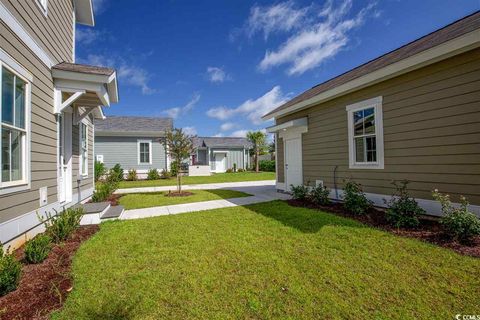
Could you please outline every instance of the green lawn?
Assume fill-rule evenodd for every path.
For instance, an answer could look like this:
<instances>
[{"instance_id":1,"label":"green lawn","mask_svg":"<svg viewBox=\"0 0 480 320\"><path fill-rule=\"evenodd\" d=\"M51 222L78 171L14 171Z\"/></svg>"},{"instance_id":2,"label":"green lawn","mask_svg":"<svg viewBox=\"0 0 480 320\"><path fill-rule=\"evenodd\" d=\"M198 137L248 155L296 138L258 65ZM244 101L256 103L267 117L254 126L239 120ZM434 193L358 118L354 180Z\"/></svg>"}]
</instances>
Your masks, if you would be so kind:
<instances>
[{"instance_id":1,"label":"green lawn","mask_svg":"<svg viewBox=\"0 0 480 320\"><path fill-rule=\"evenodd\" d=\"M165 196L167 192L143 193L127 194L121 197L119 203L124 206L126 210L133 209L144 208L169 205L197 202L204 201L223 199L237 198L251 196L251 195L243 192L230 190L217 189L213 190L189 190L193 195L182 197L171 197Z\"/></svg>"},{"instance_id":2,"label":"green lawn","mask_svg":"<svg viewBox=\"0 0 480 320\"><path fill-rule=\"evenodd\" d=\"M189 176L182 177L182 184L201 184L214 183L235 182L248 181L271 180L275 180L275 172L262 172L258 173L252 172L239 172L235 173L225 173L213 174L210 176L189 177ZM133 188L142 187L165 186L169 186L176 185L176 178L170 178L172 179L151 180L129 181L124 181L120 182L119 188Z\"/></svg>"},{"instance_id":3,"label":"green lawn","mask_svg":"<svg viewBox=\"0 0 480 320\"><path fill-rule=\"evenodd\" d=\"M361 225L355 221L308 209L290 207L284 202L278 201L242 207L238 207L136 220L102 223L100 232L80 248L73 262L74 288L61 312L54 315L54 319L337 319L451 319L457 314L478 314L480 294L480 260L459 255L449 250L411 239L403 238Z\"/></svg>"}]
</instances>

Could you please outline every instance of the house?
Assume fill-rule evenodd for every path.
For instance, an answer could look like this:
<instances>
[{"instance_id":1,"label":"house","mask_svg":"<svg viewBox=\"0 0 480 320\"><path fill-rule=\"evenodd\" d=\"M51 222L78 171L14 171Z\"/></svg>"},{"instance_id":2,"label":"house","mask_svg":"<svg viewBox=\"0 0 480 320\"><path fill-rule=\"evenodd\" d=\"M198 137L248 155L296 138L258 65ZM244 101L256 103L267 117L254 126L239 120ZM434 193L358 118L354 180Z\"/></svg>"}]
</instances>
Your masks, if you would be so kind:
<instances>
[{"instance_id":1,"label":"house","mask_svg":"<svg viewBox=\"0 0 480 320\"><path fill-rule=\"evenodd\" d=\"M274 119L276 123L267 130L275 135L277 150L277 190L289 190L291 185L322 184L331 189L331 197L337 199L341 197L345 179L352 179L362 184L367 196L378 206L384 206L383 199L389 199L394 191L392 180L409 179L409 191L429 214L437 214L441 211L438 203L432 200L431 190L437 189L452 196L453 201L458 202L460 195L465 195L471 203L471 210L480 215L480 11L475 13L316 86L306 91L265 115L263 120Z\"/></svg>"},{"instance_id":2,"label":"house","mask_svg":"<svg viewBox=\"0 0 480 320\"><path fill-rule=\"evenodd\" d=\"M37 215L45 216L46 212L52 213L86 200L92 195L94 189L93 166L93 142L94 120L103 118L102 106L108 106L119 101L115 69L75 64L75 24L95 25L91 0L0 0L0 67L1 71L0 128L1 132L0 149L0 242L17 247L26 237L40 232L42 228Z\"/></svg>"},{"instance_id":3,"label":"house","mask_svg":"<svg viewBox=\"0 0 480 320\"><path fill-rule=\"evenodd\" d=\"M251 143L246 138L228 137L194 137L194 153L191 159L191 164L195 166L207 166L208 168L203 170L204 173L209 170L210 172L221 173L236 166L237 170L242 169L246 170L251 165L250 162L249 152L252 147Z\"/></svg>"},{"instance_id":4,"label":"house","mask_svg":"<svg viewBox=\"0 0 480 320\"><path fill-rule=\"evenodd\" d=\"M119 116L111 116L103 120L97 120L95 128L95 159L100 162L103 162L108 169L118 163L126 171L132 169L136 170L138 178L146 178L149 169L166 170L170 170L170 161L166 151L165 140L165 133L173 129L173 121L171 118L149 117Z\"/></svg>"}]
</instances>

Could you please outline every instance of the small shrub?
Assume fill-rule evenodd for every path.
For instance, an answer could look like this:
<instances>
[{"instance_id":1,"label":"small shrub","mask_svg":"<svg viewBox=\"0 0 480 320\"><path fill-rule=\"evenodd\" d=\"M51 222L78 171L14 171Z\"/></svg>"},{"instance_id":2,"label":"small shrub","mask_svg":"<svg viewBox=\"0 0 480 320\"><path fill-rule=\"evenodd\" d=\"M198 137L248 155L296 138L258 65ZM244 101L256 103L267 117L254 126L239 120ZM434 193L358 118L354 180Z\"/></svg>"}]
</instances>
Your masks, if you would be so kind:
<instances>
[{"instance_id":1,"label":"small shrub","mask_svg":"<svg viewBox=\"0 0 480 320\"><path fill-rule=\"evenodd\" d=\"M25 258L28 263L36 264L44 261L47 257L51 249L52 245L52 240L50 236L46 234L41 234L28 241L25 246Z\"/></svg>"},{"instance_id":2,"label":"small shrub","mask_svg":"<svg viewBox=\"0 0 480 320\"><path fill-rule=\"evenodd\" d=\"M326 205L330 204L330 201L329 196L330 192L328 188L324 186L317 186L313 188L312 189L308 196L309 200L313 203L319 205Z\"/></svg>"},{"instance_id":3,"label":"small shrub","mask_svg":"<svg viewBox=\"0 0 480 320\"><path fill-rule=\"evenodd\" d=\"M291 185L292 198L295 200L298 200L303 201L307 200L309 192L309 187L304 185L299 185L297 186Z\"/></svg>"},{"instance_id":4,"label":"small shrub","mask_svg":"<svg viewBox=\"0 0 480 320\"><path fill-rule=\"evenodd\" d=\"M260 171L273 172L275 172L275 160L260 160L259 163L259 167Z\"/></svg>"},{"instance_id":5,"label":"small shrub","mask_svg":"<svg viewBox=\"0 0 480 320\"><path fill-rule=\"evenodd\" d=\"M107 200L113 193L118 187L118 182L106 181L107 182L97 184L94 192L92 196L92 202L103 202Z\"/></svg>"},{"instance_id":6,"label":"small shrub","mask_svg":"<svg viewBox=\"0 0 480 320\"><path fill-rule=\"evenodd\" d=\"M94 168L94 178L96 182L98 181L106 174L107 170L103 162L95 161Z\"/></svg>"},{"instance_id":7,"label":"small shrub","mask_svg":"<svg viewBox=\"0 0 480 320\"><path fill-rule=\"evenodd\" d=\"M442 211L444 215L441 219L441 223L446 232L453 238L462 243L469 243L474 236L480 235L480 219L474 214L468 211L468 202L464 196L461 196L461 202L460 207L457 208L452 205L449 195L444 195L435 190L433 193L433 198L441 203Z\"/></svg>"},{"instance_id":8,"label":"small shrub","mask_svg":"<svg viewBox=\"0 0 480 320\"><path fill-rule=\"evenodd\" d=\"M362 190L361 185L353 181L348 181L345 185L343 198L345 199L343 204L346 210L355 215L363 215L367 213L372 207L372 201L368 200Z\"/></svg>"},{"instance_id":9,"label":"small shrub","mask_svg":"<svg viewBox=\"0 0 480 320\"><path fill-rule=\"evenodd\" d=\"M0 296L6 295L8 293L15 290L17 288L20 281L21 271L21 263L15 259L13 255L8 252L4 254L3 247L0 242Z\"/></svg>"},{"instance_id":10,"label":"small shrub","mask_svg":"<svg viewBox=\"0 0 480 320\"><path fill-rule=\"evenodd\" d=\"M147 180L159 180L160 178L160 173L159 175L158 170L153 168L149 170L147 176Z\"/></svg>"},{"instance_id":11,"label":"small shrub","mask_svg":"<svg viewBox=\"0 0 480 320\"><path fill-rule=\"evenodd\" d=\"M176 163L175 161L171 163L171 165L170 172L172 177L176 177L178 172L178 168L177 161Z\"/></svg>"},{"instance_id":12,"label":"small shrub","mask_svg":"<svg viewBox=\"0 0 480 320\"><path fill-rule=\"evenodd\" d=\"M233 172L237 172L237 165L235 162L233 165Z\"/></svg>"},{"instance_id":13,"label":"small shrub","mask_svg":"<svg viewBox=\"0 0 480 320\"><path fill-rule=\"evenodd\" d=\"M230 173L234 172L233 169L230 168L226 170L226 173Z\"/></svg>"},{"instance_id":14,"label":"small shrub","mask_svg":"<svg viewBox=\"0 0 480 320\"><path fill-rule=\"evenodd\" d=\"M45 225L46 229L46 233L55 243L59 243L67 239L74 230L80 225L80 221L84 213L83 208L69 208L62 211L61 213L54 216L50 213L47 213L45 219L39 217L40 221Z\"/></svg>"},{"instance_id":15,"label":"small shrub","mask_svg":"<svg viewBox=\"0 0 480 320\"><path fill-rule=\"evenodd\" d=\"M120 164L116 164L114 167L109 170L108 180L114 182L118 182L123 181L124 177L124 171L121 166Z\"/></svg>"},{"instance_id":16,"label":"small shrub","mask_svg":"<svg viewBox=\"0 0 480 320\"><path fill-rule=\"evenodd\" d=\"M417 227L419 224L419 215L425 214L425 210L422 209L414 199L410 197L407 189L408 181L404 180L399 182L393 181L392 183L396 188L396 192L390 201L384 200L388 207L386 211L386 218L389 223L398 228L402 227L411 228Z\"/></svg>"},{"instance_id":17,"label":"small shrub","mask_svg":"<svg viewBox=\"0 0 480 320\"><path fill-rule=\"evenodd\" d=\"M168 173L168 171L164 169L161 173L160 176L161 179L169 179L171 176L169 171Z\"/></svg>"},{"instance_id":18,"label":"small shrub","mask_svg":"<svg viewBox=\"0 0 480 320\"><path fill-rule=\"evenodd\" d=\"M126 180L129 181L136 181L137 179L137 173L135 169L130 169L127 174Z\"/></svg>"},{"instance_id":19,"label":"small shrub","mask_svg":"<svg viewBox=\"0 0 480 320\"><path fill-rule=\"evenodd\" d=\"M240 168L236 171L239 172L245 172L245 169L241 168Z\"/></svg>"}]
</instances>

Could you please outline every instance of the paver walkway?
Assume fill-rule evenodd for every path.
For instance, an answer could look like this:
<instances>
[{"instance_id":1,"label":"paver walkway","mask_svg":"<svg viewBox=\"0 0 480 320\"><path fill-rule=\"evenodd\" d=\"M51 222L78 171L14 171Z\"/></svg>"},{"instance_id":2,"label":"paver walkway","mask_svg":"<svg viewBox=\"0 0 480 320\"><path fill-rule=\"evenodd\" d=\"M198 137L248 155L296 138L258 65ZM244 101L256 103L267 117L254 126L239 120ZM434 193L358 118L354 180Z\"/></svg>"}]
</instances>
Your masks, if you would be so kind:
<instances>
[{"instance_id":1,"label":"paver walkway","mask_svg":"<svg viewBox=\"0 0 480 320\"><path fill-rule=\"evenodd\" d=\"M183 204L164 206L147 208L127 210L120 216L120 219L135 219L151 217L165 215L199 211L222 208L239 206L282 199L288 199L291 197L287 194L276 192L274 182L272 185L271 181L264 181L262 185L259 181L247 183L243 182L231 183L236 185L230 187L220 184L198 185L189 187L185 186L184 190L191 189L211 189L215 189L211 186L218 185L217 189L222 188L232 190L236 190L250 194L253 196L247 197L207 201ZM154 191L165 191L171 189L162 189ZM144 190L136 192L146 192ZM155 187L159 189L164 187ZM204 188L199 187L209 186Z\"/></svg>"}]
</instances>

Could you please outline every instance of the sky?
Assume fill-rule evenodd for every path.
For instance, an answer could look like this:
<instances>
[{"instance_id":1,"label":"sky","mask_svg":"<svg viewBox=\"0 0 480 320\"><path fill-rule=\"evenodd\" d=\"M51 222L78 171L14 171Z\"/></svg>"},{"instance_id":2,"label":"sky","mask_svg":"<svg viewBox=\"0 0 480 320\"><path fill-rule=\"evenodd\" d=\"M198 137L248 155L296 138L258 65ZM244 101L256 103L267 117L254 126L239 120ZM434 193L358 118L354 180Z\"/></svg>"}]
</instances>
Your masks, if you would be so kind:
<instances>
[{"instance_id":1,"label":"sky","mask_svg":"<svg viewBox=\"0 0 480 320\"><path fill-rule=\"evenodd\" d=\"M262 122L261 116L311 87L364 63L480 9L480 0L411 0L355 1L351 0L329 1L268 1L224 0L189 1L185 0L94 0L96 27L77 26L76 41L76 62L113 67L118 71L120 102L105 109L105 115L130 115L174 118L174 126L184 128L188 133L203 136L244 136L248 130L260 130L272 125L272 121Z\"/></svg>"}]
</instances>

